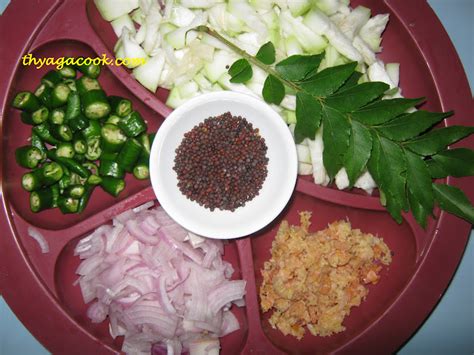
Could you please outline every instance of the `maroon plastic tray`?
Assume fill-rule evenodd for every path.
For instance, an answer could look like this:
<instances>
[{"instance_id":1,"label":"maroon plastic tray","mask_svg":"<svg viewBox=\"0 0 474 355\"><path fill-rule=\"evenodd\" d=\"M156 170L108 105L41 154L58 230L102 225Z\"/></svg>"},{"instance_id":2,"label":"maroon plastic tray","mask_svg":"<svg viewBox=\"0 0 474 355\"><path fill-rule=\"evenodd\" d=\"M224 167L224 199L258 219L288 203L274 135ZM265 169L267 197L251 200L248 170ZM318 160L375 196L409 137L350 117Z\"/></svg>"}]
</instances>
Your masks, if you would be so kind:
<instances>
[{"instance_id":1,"label":"maroon plastic tray","mask_svg":"<svg viewBox=\"0 0 474 355\"><path fill-rule=\"evenodd\" d=\"M377 197L316 186L309 179L299 178L294 195L284 212L266 229L250 237L231 242L226 246L225 258L234 264L236 276L247 280L246 308L234 309L242 329L222 339L222 354L243 353L275 354L282 353L390 353L395 351L420 325L442 295L454 272L465 247L471 225L451 215L438 211L425 230L418 227L411 216L404 216L403 224L397 225L380 205ZM87 318L79 288L71 285L76 278L74 272L79 262L72 251L79 238L122 211L155 199L149 183L127 180L127 189L117 201L101 192L94 193L91 203L84 214L65 216L56 210L34 214L29 211L27 193L20 188L19 178L24 171L14 164L14 148L26 143L30 128L21 123L18 112L9 107L13 94L19 90L33 89L47 68L37 69L20 65L21 56L29 52L36 56L107 55L111 57L115 37L110 26L99 15L92 1L81 0L69 1L45 0L37 2L18 0L11 3L0 19L0 32L3 37L0 47L1 166L0 253L0 290L11 308L37 339L53 353L107 354L120 352L120 339L113 341L108 332L107 321L95 326ZM270 257L270 247L279 224L284 218L296 224L300 210L313 210L313 229L321 229L334 220L349 218L354 227L382 236L394 253L393 263L383 273L381 281L370 289L366 302L354 309L345 322L346 331L330 337L314 337L308 334L300 341L285 336L268 326L268 315L260 312L257 290L262 282L260 272L264 261ZM428 97L427 110L456 110L455 116L447 120L446 125L468 124L473 115L471 93L461 64L450 40L430 7L422 0L359 0L351 3L366 5L375 13L391 13L390 22L383 41L384 51L381 59L401 63L401 86L406 97ZM154 96L137 83L123 67L107 67L100 79L108 93L131 97L135 106L146 117L151 131L156 129L170 111L163 103L168 92L161 90ZM42 254L37 244L26 234L29 226L36 228L46 237L51 249L48 254ZM474 195L473 178L448 179L449 184L462 187L472 201ZM474 148L474 140L470 138L461 144Z\"/></svg>"}]
</instances>

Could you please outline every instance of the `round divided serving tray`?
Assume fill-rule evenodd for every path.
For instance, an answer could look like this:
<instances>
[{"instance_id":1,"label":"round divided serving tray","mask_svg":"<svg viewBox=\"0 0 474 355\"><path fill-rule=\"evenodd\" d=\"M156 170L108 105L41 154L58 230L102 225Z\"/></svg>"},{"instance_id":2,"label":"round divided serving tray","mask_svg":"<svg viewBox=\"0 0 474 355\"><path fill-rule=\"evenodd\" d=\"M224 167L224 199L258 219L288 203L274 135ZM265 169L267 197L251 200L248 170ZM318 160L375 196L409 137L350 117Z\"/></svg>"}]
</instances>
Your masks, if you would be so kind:
<instances>
[{"instance_id":1,"label":"round divided serving tray","mask_svg":"<svg viewBox=\"0 0 474 355\"><path fill-rule=\"evenodd\" d=\"M394 352L419 326L440 298L455 270L465 247L471 225L453 216L436 210L436 219L430 220L426 230L421 229L409 215L398 225L380 205L378 198L353 191L343 191L317 186L307 179L299 177L294 194L286 208L275 221L263 230L249 237L232 241L226 245L224 258L236 269L234 277L247 280L246 307L233 309L242 329L221 339L222 354L332 353ZM30 212L27 193L22 190L19 182L23 171L15 165L14 150L27 142L29 127L21 123L18 112L9 107L13 96L19 90L31 90L48 69L21 65L22 56L29 53L36 57L89 56L113 56L114 34L110 25L101 18L92 0L44 0L32 6L27 0L12 1L0 20L0 31L6 40L0 42L0 78L1 135L0 154L2 161L0 171L1 194L0 225L0 291L17 316L38 339L53 353L119 353L120 339L113 340L109 335L107 322L92 324L87 317L79 286L73 286L79 259L73 255L74 246L81 237L125 210L156 199L148 181L127 180L127 187L118 200L97 191L82 215L62 215L57 209L36 214ZM334 220L349 218L353 227L381 236L394 253L393 262L383 273L379 283L371 288L365 303L353 310L345 322L346 331L329 337L313 337L308 333L301 341L285 336L270 327L267 314L262 314L259 307L258 290L262 281L260 270L270 257L271 244L281 220L298 223L298 211L313 210L313 229L321 229ZM382 59L386 62L399 62L401 66L401 86L406 97L427 97L426 108L432 110L455 110L455 116L448 119L447 125L466 124L472 115L471 93L461 64L447 35L436 17L424 0L358 0L351 4L368 6L375 13L390 13L390 22L384 35ZM156 131L171 110L163 104L168 93L160 88L156 94L150 93L133 79L124 67L105 66L100 81L108 93L129 97L148 122L149 131ZM42 233L50 245L50 253L42 254L35 241L28 236L28 227L33 227ZM448 183L462 188L470 199L474 199L474 185L471 178L449 179ZM474 141L473 137L463 141L463 146L474 147Z\"/></svg>"}]
</instances>

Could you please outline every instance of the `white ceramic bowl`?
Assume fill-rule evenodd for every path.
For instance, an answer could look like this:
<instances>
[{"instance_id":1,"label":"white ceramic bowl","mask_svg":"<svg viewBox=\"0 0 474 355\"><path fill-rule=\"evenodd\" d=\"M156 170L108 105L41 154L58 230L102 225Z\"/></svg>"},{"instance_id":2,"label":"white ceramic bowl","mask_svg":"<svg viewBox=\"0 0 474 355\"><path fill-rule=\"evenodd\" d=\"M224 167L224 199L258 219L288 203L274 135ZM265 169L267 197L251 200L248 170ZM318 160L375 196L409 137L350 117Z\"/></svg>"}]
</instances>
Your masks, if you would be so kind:
<instances>
[{"instance_id":1,"label":"white ceramic bowl","mask_svg":"<svg viewBox=\"0 0 474 355\"><path fill-rule=\"evenodd\" d=\"M150 175L153 188L159 202L166 212L178 223L188 230L198 235L219 239L231 239L249 235L264 227L277 217L288 202L294 189L297 175L297 155L295 145L290 130L278 114L266 104L257 98L244 94L232 92L215 92L195 97L172 112L158 130L152 146L150 160ZM268 174L258 196L233 212L216 209L211 211L188 199L182 194L177 186L177 174L173 169L176 149L180 144L186 132L207 118L220 115L229 111L232 115L245 117L259 132L264 139L268 148Z\"/></svg>"}]
</instances>

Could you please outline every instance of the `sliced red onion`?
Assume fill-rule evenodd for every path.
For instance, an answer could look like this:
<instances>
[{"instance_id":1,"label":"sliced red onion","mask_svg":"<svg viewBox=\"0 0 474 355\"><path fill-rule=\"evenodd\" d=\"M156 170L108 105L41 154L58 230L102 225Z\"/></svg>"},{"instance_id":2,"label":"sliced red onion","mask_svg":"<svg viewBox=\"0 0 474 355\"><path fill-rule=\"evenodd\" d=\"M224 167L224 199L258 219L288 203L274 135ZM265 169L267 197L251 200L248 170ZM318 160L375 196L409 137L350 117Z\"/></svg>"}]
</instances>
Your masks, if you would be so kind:
<instances>
[{"instance_id":1,"label":"sliced red onion","mask_svg":"<svg viewBox=\"0 0 474 355\"><path fill-rule=\"evenodd\" d=\"M151 354L152 342L148 339L149 337L138 334L133 335L125 336L125 340L122 345L122 352L126 354L140 355L143 354Z\"/></svg>"},{"instance_id":2,"label":"sliced red onion","mask_svg":"<svg viewBox=\"0 0 474 355\"><path fill-rule=\"evenodd\" d=\"M90 281L85 280L81 278L79 281L79 283L82 295L83 298L85 303L89 303L91 301L96 297L96 293L93 287L92 286Z\"/></svg>"},{"instance_id":3,"label":"sliced red onion","mask_svg":"<svg viewBox=\"0 0 474 355\"><path fill-rule=\"evenodd\" d=\"M172 225L176 223L167 215L167 214L161 207L157 207L159 208L155 209L155 216L157 223L161 226Z\"/></svg>"},{"instance_id":4,"label":"sliced red onion","mask_svg":"<svg viewBox=\"0 0 474 355\"><path fill-rule=\"evenodd\" d=\"M159 238L153 235L148 235L142 230L138 224L137 220L128 220L125 225L131 235L141 242L145 244L154 245L158 243L159 242Z\"/></svg>"},{"instance_id":5,"label":"sliced red onion","mask_svg":"<svg viewBox=\"0 0 474 355\"><path fill-rule=\"evenodd\" d=\"M183 242L186 238L188 236L188 232L178 224L170 224L161 227L161 231L166 234L170 237L179 242Z\"/></svg>"},{"instance_id":6,"label":"sliced red onion","mask_svg":"<svg viewBox=\"0 0 474 355\"><path fill-rule=\"evenodd\" d=\"M166 340L167 348L167 355L180 355L182 351L182 345L180 341L176 339L171 339L173 340Z\"/></svg>"},{"instance_id":7,"label":"sliced red onion","mask_svg":"<svg viewBox=\"0 0 474 355\"><path fill-rule=\"evenodd\" d=\"M219 345L217 337L239 328L238 320L227 310L233 302L241 304L245 290L245 281L229 281L233 271L232 264L222 261L223 245L221 241L195 238L196 246L189 239L188 232L178 225L160 207L149 209L149 205L140 206L137 212L127 211L116 217L113 225L102 226L78 243L74 252L83 260L77 270L81 292L86 303L96 300L89 306L88 315L93 322L100 322L108 315L110 323L109 328L112 337L125 336L122 350L131 353L158 353L162 352L174 353L187 352L193 342L197 342L205 336L215 338L201 350L209 353L218 352Z\"/></svg>"},{"instance_id":8,"label":"sliced red onion","mask_svg":"<svg viewBox=\"0 0 474 355\"><path fill-rule=\"evenodd\" d=\"M178 257L178 258L182 259L182 251L176 248L165 240L161 240L159 244L159 247L153 249L153 256L156 260L157 264L160 265L167 263L174 258Z\"/></svg>"},{"instance_id":9,"label":"sliced red onion","mask_svg":"<svg viewBox=\"0 0 474 355\"><path fill-rule=\"evenodd\" d=\"M213 333L217 333L219 330L220 329L207 322L203 321L194 321L194 326L198 333L205 332Z\"/></svg>"},{"instance_id":10,"label":"sliced red onion","mask_svg":"<svg viewBox=\"0 0 474 355\"><path fill-rule=\"evenodd\" d=\"M160 226L152 214L145 217L145 218L140 224L140 228L146 233L150 235L154 235L160 227Z\"/></svg>"},{"instance_id":11,"label":"sliced red onion","mask_svg":"<svg viewBox=\"0 0 474 355\"><path fill-rule=\"evenodd\" d=\"M217 352L217 354L218 354L220 347L219 342L217 341L214 342L206 346L204 350L206 353L207 354L211 354L213 352Z\"/></svg>"},{"instance_id":12,"label":"sliced red onion","mask_svg":"<svg viewBox=\"0 0 474 355\"><path fill-rule=\"evenodd\" d=\"M229 262L223 261L224 271L224 276L227 278L231 278L234 272L233 266Z\"/></svg>"},{"instance_id":13,"label":"sliced red onion","mask_svg":"<svg viewBox=\"0 0 474 355\"><path fill-rule=\"evenodd\" d=\"M188 319L196 321L205 321L208 317L208 300L207 296L209 291L207 288L205 283L202 283L197 273L193 271L192 272L187 281L189 285L189 291L191 295L190 307L187 307L187 311L185 315Z\"/></svg>"},{"instance_id":14,"label":"sliced red onion","mask_svg":"<svg viewBox=\"0 0 474 355\"><path fill-rule=\"evenodd\" d=\"M168 235L163 231L163 228L159 228L161 229L157 232L160 237L171 245L180 250L187 256L192 260L198 264L202 264L203 255L202 254L199 250L192 248L188 243L175 241L175 239Z\"/></svg>"},{"instance_id":15,"label":"sliced red onion","mask_svg":"<svg viewBox=\"0 0 474 355\"><path fill-rule=\"evenodd\" d=\"M168 292L172 291L185 282L189 276L191 272L191 268L184 268L184 269L179 266L178 265L178 269L173 271L177 272L177 276L179 276L175 279L174 283L170 283L166 285L166 289ZM181 266L184 263L180 263Z\"/></svg>"},{"instance_id":16,"label":"sliced red onion","mask_svg":"<svg viewBox=\"0 0 474 355\"><path fill-rule=\"evenodd\" d=\"M202 266L206 268L211 268L209 267L213 264L212 263L220 253L219 254L219 250L215 245L207 250L205 255L202 261Z\"/></svg>"},{"instance_id":17,"label":"sliced red onion","mask_svg":"<svg viewBox=\"0 0 474 355\"><path fill-rule=\"evenodd\" d=\"M222 255L224 252L224 242L223 244L222 240L212 239L208 239L208 237L199 247L204 250L203 251L207 252L210 250L212 250L217 249L218 253Z\"/></svg>"},{"instance_id":18,"label":"sliced red onion","mask_svg":"<svg viewBox=\"0 0 474 355\"><path fill-rule=\"evenodd\" d=\"M76 246L74 250L74 254L75 256L80 255L84 252L89 250L91 248L91 244L90 242L94 235L92 234L90 234L90 235L80 240Z\"/></svg>"},{"instance_id":19,"label":"sliced red onion","mask_svg":"<svg viewBox=\"0 0 474 355\"><path fill-rule=\"evenodd\" d=\"M200 339L195 341L190 342L189 347L189 351L190 355L200 355L204 354L209 355L218 355L220 346L219 343L219 339L205 338L204 339Z\"/></svg>"},{"instance_id":20,"label":"sliced red onion","mask_svg":"<svg viewBox=\"0 0 474 355\"><path fill-rule=\"evenodd\" d=\"M154 344L153 344L151 352L152 355L167 355L168 353L168 348L167 344L160 343L156 343Z\"/></svg>"},{"instance_id":21,"label":"sliced red onion","mask_svg":"<svg viewBox=\"0 0 474 355\"><path fill-rule=\"evenodd\" d=\"M141 294L137 292L132 292L127 296L119 298L114 302L116 302L126 308L129 306L130 306L136 302L141 296Z\"/></svg>"},{"instance_id":22,"label":"sliced red onion","mask_svg":"<svg viewBox=\"0 0 474 355\"><path fill-rule=\"evenodd\" d=\"M119 254L119 255L123 253L123 251L127 249L133 242L135 240L130 234L126 228L123 228L118 234L117 238L114 244L111 248L111 253Z\"/></svg>"},{"instance_id":23,"label":"sliced red onion","mask_svg":"<svg viewBox=\"0 0 474 355\"><path fill-rule=\"evenodd\" d=\"M146 294L151 292L146 282L142 280L137 279L130 276L128 276L118 283L112 288L108 290L109 295L113 298L118 296L123 290L128 289L138 292L141 294ZM131 293L132 291L129 292L125 294Z\"/></svg>"},{"instance_id":24,"label":"sliced red onion","mask_svg":"<svg viewBox=\"0 0 474 355\"><path fill-rule=\"evenodd\" d=\"M165 311L170 314L176 314L176 310L172 304L167 291L166 288L166 278L162 275L159 279L159 300L160 304Z\"/></svg>"},{"instance_id":25,"label":"sliced red onion","mask_svg":"<svg viewBox=\"0 0 474 355\"><path fill-rule=\"evenodd\" d=\"M209 293L209 306L211 311L215 314L223 307L226 305L226 304L241 298L245 295L245 290L246 282L242 280L234 280L222 284L218 287L213 290Z\"/></svg>"},{"instance_id":26,"label":"sliced red onion","mask_svg":"<svg viewBox=\"0 0 474 355\"><path fill-rule=\"evenodd\" d=\"M197 235L193 233L188 231L188 235L186 240L189 240L190 244L195 248L199 247L204 243L205 243L207 239L203 237Z\"/></svg>"},{"instance_id":27,"label":"sliced red onion","mask_svg":"<svg viewBox=\"0 0 474 355\"><path fill-rule=\"evenodd\" d=\"M113 228L111 232L107 235L105 246L105 251L110 254L113 249L114 245L119 237L119 235L125 227L121 224L119 224Z\"/></svg>"},{"instance_id":28,"label":"sliced red onion","mask_svg":"<svg viewBox=\"0 0 474 355\"><path fill-rule=\"evenodd\" d=\"M169 314L163 311L159 305L158 301L142 301L141 303L137 303L125 311L128 318L135 324L146 324L156 331L163 335L166 338L174 338L175 332L178 322L178 317Z\"/></svg>"},{"instance_id":29,"label":"sliced red onion","mask_svg":"<svg viewBox=\"0 0 474 355\"><path fill-rule=\"evenodd\" d=\"M105 235L111 233L112 229L109 225L105 225L100 227L89 236L79 242L79 243L75 250L75 254L80 256L81 259L87 258L100 253L105 249ZM82 241L87 240L84 242Z\"/></svg>"},{"instance_id":30,"label":"sliced red onion","mask_svg":"<svg viewBox=\"0 0 474 355\"><path fill-rule=\"evenodd\" d=\"M235 316L231 311L224 311L223 314L223 320L221 328L219 334L219 336L224 336L233 332L241 328L238 320Z\"/></svg>"},{"instance_id":31,"label":"sliced red onion","mask_svg":"<svg viewBox=\"0 0 474 355\"><path fill-rule=\"evenodd\" d=\"M147 210L151 207L154 206L154 201L150 201L148 202L143 204L132 209L133 212L137 214L142 211Z\"/></svg>"},{"instance_id":32,"label":"sliced red onion","mask_svg":"<svg viewBox=\"0 0 474 355\"><path fill-rule=\"evenodd\" d=\"M87 311L87 315L91 320L94 323L100 323L106 319L108 312L108 307L100 302L97 301L92 304L89 307Z\"/></svg>"},{"instance_id":33,"label":"sliced red onion","mask_svg":"<svg viewBox=\"0 0 474 355\"><path fill-rule=\"evenodd\" d=\"M123 255L127 255L131 256L132 255L136 255L140 253L140 244L139 242L135 240L123 251Z\"/></svg>"},{"instance_id":34,"label":"sliced red onion","mask_svg":"<svg viewBox=\"0 0 474 355\"><path fill-rule=\"evenodd\" d=\"M79 266L76 271L76 274L82 275L83 276L91 274L93 272L95 273L94 277L97 276L100 271L98 268L104 261L104 257L100 255L93 255L87 259L82 262Z\"/></svg>"},{"instance_id":35,"label":"sliced red onion","mask_svg":"<svg viewBox=\"0 0 474 355\"><path fill-rule=\"evenodd\" d=\"M37 242L39 246L42 253L48 253L50 249L49 250L49 245L48 243L42 234L36 229L30 226L27 231L29 236Z\"/></svg>"},{"instance_id":36,"label":"sliced red onion","mask_svg":"<svg viewBox=\"0 0 474 355\"><path fill-rule=\"evenodd\" d=\"M245 299L243 298L235 300L232 303L238 307L244 307L245 305Z\"/></svg>"},{"instance_id":37,"label":"sliced red onion","mask_svg":"<svg viewBox=\"0 0 474 355\"><path fill-rule=\"evenodd\" d=\"M109 332L111 336L115 339L117 336L121 336L126 335L127 331L123 326L119 325L116 317L115 313L112 312L109 316Z\"/></svg>"},{"instance_id":38,"label":"sliced red onion","mask_svg":"<svg viewBox=\"0 0 474 355\"><path fill-rule=\"evenodd\" d=\"M135 214L132 210L128 210L118 215L114 218L114 225L116 221L117 222L121 224L125 224L127 220L133 219L135 218Z\"/></svg>"}]
</instances>

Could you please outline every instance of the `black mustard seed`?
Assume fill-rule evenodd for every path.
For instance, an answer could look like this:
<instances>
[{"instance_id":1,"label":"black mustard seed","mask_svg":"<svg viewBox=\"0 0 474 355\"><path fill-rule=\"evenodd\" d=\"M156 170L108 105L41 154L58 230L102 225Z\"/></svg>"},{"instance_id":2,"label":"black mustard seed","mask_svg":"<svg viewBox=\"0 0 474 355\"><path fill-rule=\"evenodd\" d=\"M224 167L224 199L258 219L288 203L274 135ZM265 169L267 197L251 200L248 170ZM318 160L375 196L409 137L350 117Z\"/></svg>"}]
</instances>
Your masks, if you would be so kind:
<instances>
[{"instance_id":1,"label":"black mustard seed","mask_svg":"<svg viewBox=\"0 0 474 355\"><path fill-rule=\"evenodd\" d=\"M216 209L235 211L257 196L266 178L268 161L266 156L267 148L265 141L259 134L258 129L254 129L252 124L240 116L233 116L229 111L219 116L207 118L185 134L176 152L173 169L177 173L179 189L185 197L212 211Z\"/></svg>"}]
</instances>

